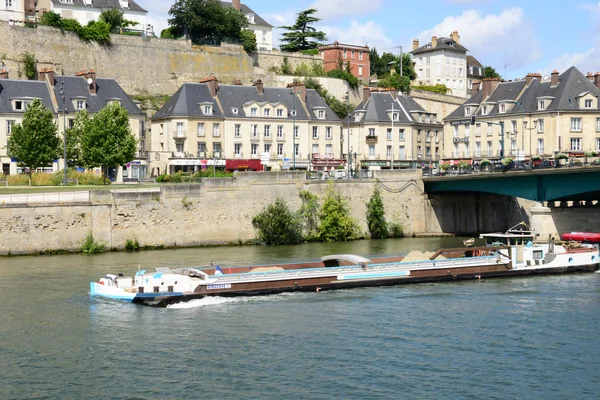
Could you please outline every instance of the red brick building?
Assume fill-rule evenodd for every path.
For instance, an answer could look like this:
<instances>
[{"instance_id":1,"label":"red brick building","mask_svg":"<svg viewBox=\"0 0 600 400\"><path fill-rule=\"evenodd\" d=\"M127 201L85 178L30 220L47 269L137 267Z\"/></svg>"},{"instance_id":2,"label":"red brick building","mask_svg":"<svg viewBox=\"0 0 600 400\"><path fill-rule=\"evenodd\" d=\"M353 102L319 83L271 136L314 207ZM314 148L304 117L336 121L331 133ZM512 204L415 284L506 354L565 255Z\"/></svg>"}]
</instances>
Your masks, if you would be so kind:
<instances>
[{"instance_id":1,"label":"red brick building","mask_svg":"<svg viewBox=\"0 0 600 400\"><path fill-rule=\"evenodd\" d=\"M370 68L369 47L343 44L336 41L332 44L329 44L319 47L320 54L323 58L325 72L338 68L340 59L345 67L346 63L350 63L352 74L360 79L370 78Z\"/></svg>"}]
</instances>

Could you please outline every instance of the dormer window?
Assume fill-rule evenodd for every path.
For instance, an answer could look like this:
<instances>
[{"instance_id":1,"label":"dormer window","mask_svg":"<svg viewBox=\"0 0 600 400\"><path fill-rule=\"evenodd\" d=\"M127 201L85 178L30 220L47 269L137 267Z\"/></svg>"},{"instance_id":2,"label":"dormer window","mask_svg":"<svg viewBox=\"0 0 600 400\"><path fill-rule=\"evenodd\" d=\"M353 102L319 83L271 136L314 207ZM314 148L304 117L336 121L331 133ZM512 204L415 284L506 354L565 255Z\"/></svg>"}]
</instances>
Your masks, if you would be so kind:
<instances>
[{"instance_id":1,"label":"dormer window","mask_svg":"<svg viewBox=\"0 0 600 400\"><path fill-rule=\"evenodd\" d=\"M257 114L257 108L254 108L254 107L250 109L250 115L252 116L256 116Z\"/></svg>"},{"instance_id":2,"label":"dormer window","mask_svg":"<svg viewBox=\"0 0 600 400\"><path fill-rule=\"evenodd\" d=\"M255 15L253 14L247 14L246 16L248 20L248 21L250 24L254 24L255 22Z\"/></svg>"},{"instance_id":3,"label":"dormer window","mask_svg":"<svg viewBox=\"0 0 600 400\"><path fill-rule=\"evenodd\" d=\"M295 117L297 114L296 110L292 110L288 113L292 116Z\"/></svg>"},{"instance_id":4,"label":"dormer window","mask_svg":"<svg viewBox=\"0 0 600 400\"><path fill-rule=\"evenodd\" d=\"M506 111L506 104L500 104L500 111L498 112L502 113L505 113Z\"/></svg>"},{"instance_id":5,"label":"dormer window","mask_svg":"<svg viewBox=\"0 0 600 400\"><path fill-rule=\"evenodd\" d=\"M237 115L238 115L238 108L232 108L232 114Z\"/></svg>"},{"instance_id":6,"label":"dormer window","mask_svg":"<svg viewBox=\"0 0 600 400\"><path fill-rule=\"evenodd\" d=\"M270 110L269 108L265 108L263 111L263 115L266 117L269 117L270 115Z\"/></svg>"},{"instance_id":7,"label":"dormer window","mask_svg":"<svg viewBox=\"0 0 600 400\"><path fill-rule=\"evenodd\" d=\"M283 115L283 110L282 108L278 108L276 111L276 116L278 117L282 117Z\"/></svg>"},{"instance_id":8,"label":"dormer window","mask_svg":"<svg viewBox=\"0 0 600 400\"><path fill-rule=\"evenodd\" d=\"M203 107L203 111L204 115L212 115L212 105L204 105Z\"/></svg>"},{"instance_id":9,"label":"dormer window","mask_svg":"<svg viewBox=\"0 0 600 400\"><path fill-rule=\"evenodd\" d=\"M318 110L317 114L317 118L320 119L325 119L325 110Z\"/></svg>"},{"instance_id":10,"label":"dormer window","mask_svg":"<svg viewBox=\"0 0 600 400\"><path fill-rule=\"evenodd\" d=\"M488 108L487 106L483 106L482 109L482 115L487 115L488 113Z\"/></svg>"},{"instance_id":11,"label":"dormer window","mask_svg":"<svg viewBox=\"0 0 600 400\"><path fill-rule=\"evenodd\" d=\"M470 107L466 107L465 110L465 116L470 116L471 114L471 109Z\"/></svg>"},{"instance_id":12,"label":"dormer window","mask_svg":"<svg viewBox=\"0 0 600 400\"><path fill-rule=\"evenodd\" d=\"M394 112L393 111L392 116L393 121L398 122L399 120L399 114L398 112Z\"/></svg>"},{"instance_id":13,"label":"dormer window","mask_svg":"<svg viewBox=\"0 0 600 400\"><path fill-rule=\"evenodd\" d=\"M539 100L538 103L538 110L545 110L546 106L546 104L544 100Z\"/></svg>"},{"instance_id":14,"label":"dormer window","mask_svg":"<svg viewBox=\"0 0 600 400\"><path fill-rule=\"evenodd\" d=\"M584 108L589 109L593 108L592 107L593 101L590 99L586 99L584 102Z\"/></svg>"},{"instance_id":15,"label":"dormer window","mask_svg":"<svg viewBox=\"0 0 600 400\"><path fill-rule=\"evenodd\" d=\"M84 110L86 107L85 100L81 99L77 99L76 101L75 99L75 109L78 111Z\"/></svg>"}]
</instances>

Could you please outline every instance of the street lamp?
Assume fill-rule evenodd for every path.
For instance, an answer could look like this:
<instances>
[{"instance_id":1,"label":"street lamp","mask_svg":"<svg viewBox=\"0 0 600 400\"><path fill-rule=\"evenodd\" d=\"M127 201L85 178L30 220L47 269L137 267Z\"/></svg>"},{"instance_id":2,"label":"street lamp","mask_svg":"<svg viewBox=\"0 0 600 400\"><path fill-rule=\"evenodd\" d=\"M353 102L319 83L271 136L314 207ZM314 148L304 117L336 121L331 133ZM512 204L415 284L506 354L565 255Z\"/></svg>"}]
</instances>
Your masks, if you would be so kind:
<instances>
[{"instance_id":1,"label":"street lamp","mask_svg":"<svg viewBox=\"0 0 600 400\"><path fill-rule=\"evenodd\" d=\"M290 94L293 96L293 108L292 112L293 120L293 130L292 134L293 140L293 170L297 169L296 168L296 142L295 144L296 132L296 93L292 90Z\"/></svg>"},{"instance_id":2,"label":"street lamp","mask_svg":"<svg viewBox=\"0 0 600 400\"><path fill-rule=\"evenodd\" d=\"M512 103L516 105L520 108L522 115L522 135L521 146L523 154L523 158L525 157L524 140L525 127L524 126L524 114L525 112L522 106L522 102L520 102L512 101ZM531 145L530 147L530 154L531 152Z\"/></svg>"},{"instance_id":3,"label":"street lamp","mask_svg":"<svg viewBox=\"0 0 600 400\"><path fill-rule=\"evenodd\" d=\"M391 154L391 160L390 169L393 170L394 154L394 121L395 117L394 110L394 104L396 100L397 99L393 98L392 106L392 110L391 114L392 118L391 129L392 149Z\"/></svg>"},{"instance_id":4,"label":"street lamp","mask_svg":"<svg viewBox=\"0 0 600 400\"><path fill-rule=\"evenodd\" d=\"M347 156L348 162L348 179L352 178L351 177L350 175L351 173L351 165L352 161L351 160L350 139L350 121L351 113L349 99L349 92L347 92L346 95L346 104L348 112L347 119L347 146L348 152Z\"/></svg>"},{"instance_id":5,"label":"street lamp","mask_svg":"<svg viewBox=\"0 0 600 400\"><path fill-rule=\"evenodd\" d=\"M63 142L64 146L63 147L64 175L64 179L63 183L66 188L67 184L67 152L66 129L66 113L64 83L64 76L62 82L61 80L60 91L59 91L61 98L62 102L63 120Z\"/></svg>"}]
</instances>

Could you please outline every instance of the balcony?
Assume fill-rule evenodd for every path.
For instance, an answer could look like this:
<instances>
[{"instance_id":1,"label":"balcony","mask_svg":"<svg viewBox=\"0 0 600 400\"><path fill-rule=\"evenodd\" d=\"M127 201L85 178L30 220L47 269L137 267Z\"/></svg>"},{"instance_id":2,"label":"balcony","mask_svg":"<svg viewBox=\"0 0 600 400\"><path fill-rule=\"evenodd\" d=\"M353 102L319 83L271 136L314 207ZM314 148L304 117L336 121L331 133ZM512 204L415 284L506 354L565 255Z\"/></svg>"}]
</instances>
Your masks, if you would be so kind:
<instances>
[{"instance_id":1,"label":"balcony","mask_svg":"<svg viewBox=\"0 0 600 400\"><path fill-rule=\"evenodd\" d=\"M469 137L459 138L461 137L454 137L453 140L454 143L468 143L469 141Z\"/></svg>"},{"instance_id":2,"label":"balcony","mask_svg":"<svg viewBox=\"0 0 600 400\"><path fill-rule=\"evenodd\" d=\"M366 136L366 144L370 145L372 144L376 144L378 143L378 139L376 135L369 135L371 136Z\"/></svg>"},{"instance_id":3,"label":"balcony","mask_svg":"<svg viewBox=\"0 0 600 400\"><path fill-rule=\"evenodd\" d=\"M371 153L368 157L369 160L379 160L380 158L380 154L375 154L371 155Z\"/></svg>"},{"instance_id":4,"label":"balcony","mask_svg":"<svg viewBox=\"0 0 600 400\"><path fill-rule=\"evenodd\" d=\"M186 138L186 131L174 131L173 134L173 138L176 140L185 140Z\"/></svg>"},{"instance_id":5,"label":"balcony","mask_svg":"<svg viewBox=\"0 0 600 400\"><path fill-rule=\"evenodd\" d=\"M207 154L206 152L202 151L197 153L197 157L201 159L205 159Z\"/></svg>"},{"instance_id":6,"label":"balcony","mask_svg":"<svg viewBox=\"0 0 600 400\"><path fill-rule=\"evenodd\" d=\"M281 134L283 135L277 135L277 136L276 140L279 141L285 141L285 135Z\"/></svg>"},{"instance_id":7,"label":"balcony","mask_svg":"<svg viewBox=\"0 0 600 400\"><path fill-rule=\"evenodd\" d=\"M137 158L140 159L147 159L148 157L148 152L144 150L138 150L137 154Z\"/></svg>"},{"instance_id":8,"label":"balcony","mask_svg":"<svg viewBox=\"0 0 600 400\"><path fill-rule=\"evenodd\" d=\"M240 153L235 153L234 156L234 158L243 158L243 152L238 152Z\"/></svg>"}]
</instances>

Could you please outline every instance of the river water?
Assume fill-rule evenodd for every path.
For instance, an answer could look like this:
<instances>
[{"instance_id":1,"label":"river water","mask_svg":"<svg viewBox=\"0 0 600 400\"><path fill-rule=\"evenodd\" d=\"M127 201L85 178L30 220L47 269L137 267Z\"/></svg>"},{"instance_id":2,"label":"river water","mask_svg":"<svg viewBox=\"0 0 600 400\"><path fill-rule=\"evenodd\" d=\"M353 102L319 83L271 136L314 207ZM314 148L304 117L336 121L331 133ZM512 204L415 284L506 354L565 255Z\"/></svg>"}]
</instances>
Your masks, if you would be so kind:
<instances>
[{"instance_id":1,"label":"river water","mask_svg":"<svg viewBox=\"0 0 600 400\"><path fill-rule=\"evenodd\" d=\"M321 255L339 253L370 255L405 254L414 249L429 250L460 245L456 238L408 239L276 247L225 247L121 253L0 258L0 399L453 399L598 399L600 395L600 274L588 274L427 284L232 299L208 298L165 310L91 298L88 294L89 282L111 271L131 273L141 267L203 265L213 260L223 265L235 265L318 259Z\"/></svg>"}]
</instances>

